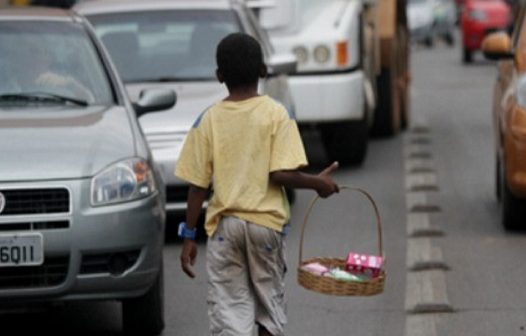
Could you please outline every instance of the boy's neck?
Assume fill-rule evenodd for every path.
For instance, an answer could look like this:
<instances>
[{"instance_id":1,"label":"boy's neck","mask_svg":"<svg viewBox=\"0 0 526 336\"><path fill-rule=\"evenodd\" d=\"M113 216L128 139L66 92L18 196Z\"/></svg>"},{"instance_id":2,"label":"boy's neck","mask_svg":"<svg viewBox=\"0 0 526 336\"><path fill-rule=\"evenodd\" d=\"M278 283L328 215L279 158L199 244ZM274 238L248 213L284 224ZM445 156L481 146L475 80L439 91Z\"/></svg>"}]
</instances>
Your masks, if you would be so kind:
<instances>
[{"instance_id":1,"label":"boy's neck","mask_svg":"<svg viewBox=\"0 0 526 336\"><path fill-rule=\"evenodd\" d=\"M255 97L259 96L257 88L257 85L253 86L247 87L242 87L229 89L229 95L223 100L228 101L241 101Z\"/></svg>"}]
</instances>

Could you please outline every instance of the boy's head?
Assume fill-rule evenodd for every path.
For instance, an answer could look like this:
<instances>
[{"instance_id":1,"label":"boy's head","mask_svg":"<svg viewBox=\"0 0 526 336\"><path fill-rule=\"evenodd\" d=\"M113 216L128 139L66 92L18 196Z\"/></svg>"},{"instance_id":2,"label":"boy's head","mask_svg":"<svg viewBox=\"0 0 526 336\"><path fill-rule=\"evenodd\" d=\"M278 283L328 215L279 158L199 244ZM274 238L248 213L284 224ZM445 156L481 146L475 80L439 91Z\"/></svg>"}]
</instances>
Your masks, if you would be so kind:
<instances>
[{"instance_id":1,"label":"boy's head","mask_svg":"<svg viewBox=\"0 0 526 336\"><path fill-rule=\"evenodd\" d=\"M227 36L221 40L217 47L216 57L217 67L217 76L219 81L226 84L229 90L256 85L259 79L267 76L267 70L263 60L263 55L261 47L257 40L247 34L239 33L234 33Z\"/></svg>"}]
</instances>

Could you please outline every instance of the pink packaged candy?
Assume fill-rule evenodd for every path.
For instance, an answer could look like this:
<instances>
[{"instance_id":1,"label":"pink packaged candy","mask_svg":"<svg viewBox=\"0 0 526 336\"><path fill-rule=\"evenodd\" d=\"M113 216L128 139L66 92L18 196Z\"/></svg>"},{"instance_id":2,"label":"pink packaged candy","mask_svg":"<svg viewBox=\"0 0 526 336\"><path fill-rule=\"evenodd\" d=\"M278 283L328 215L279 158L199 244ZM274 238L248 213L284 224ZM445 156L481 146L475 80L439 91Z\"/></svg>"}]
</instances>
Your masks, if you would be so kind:
<instances>
[{"instance_id":1,"label":"pink packaged candy","mask_svg":"<svg viewBox=\"0 0 526 336\"><path fill-rule=\"evenodd\" d=\"M383 267L383 258L378 256L367 255L350 252L347 259L346 264L346 270L353 273L362 274L372 277L376 277L380 275Z\"/></svg>"},{"instance_id":2,"label":"pink packaged candy","mask_svg":"<svg viewBox=\"0 0 526 336\"><path fill-rule=\"evenodd\" d=\"M317 263L310 263L302 266L303 269L309 272L319 275L324 275L330 271L329 268L321 264L316 262Z\"/></svg>"}]
</instances>

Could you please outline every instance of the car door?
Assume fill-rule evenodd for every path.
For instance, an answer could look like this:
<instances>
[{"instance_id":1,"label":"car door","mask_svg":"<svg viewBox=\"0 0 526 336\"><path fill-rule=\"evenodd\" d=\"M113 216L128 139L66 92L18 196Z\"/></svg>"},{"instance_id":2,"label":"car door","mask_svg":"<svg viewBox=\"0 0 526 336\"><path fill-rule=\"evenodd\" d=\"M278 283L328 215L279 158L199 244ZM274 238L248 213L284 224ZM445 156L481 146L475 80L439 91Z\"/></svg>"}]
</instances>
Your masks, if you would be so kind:
<instances>
[{"instance_id":1,"label":"car door","mask_svg":"<svg viewBox=\"0 0 526 336\"><path fill-rule=\"evenodd\" d=\"M517 54L517 57L500 61L497 66L498 70L498 74L494 94L494 100L493 113L497 144L497 151L502 147L502 137L506 128L506 111L509 111L514 101L514 95L516 87L517 72L516 65L516 59L521 56ZM512 48L516 53L520 53L520 49L526 51L526 34L524 22L526 18L526 7L523 7L514 25L512 36Z\"/></svg>"}]
</instances>

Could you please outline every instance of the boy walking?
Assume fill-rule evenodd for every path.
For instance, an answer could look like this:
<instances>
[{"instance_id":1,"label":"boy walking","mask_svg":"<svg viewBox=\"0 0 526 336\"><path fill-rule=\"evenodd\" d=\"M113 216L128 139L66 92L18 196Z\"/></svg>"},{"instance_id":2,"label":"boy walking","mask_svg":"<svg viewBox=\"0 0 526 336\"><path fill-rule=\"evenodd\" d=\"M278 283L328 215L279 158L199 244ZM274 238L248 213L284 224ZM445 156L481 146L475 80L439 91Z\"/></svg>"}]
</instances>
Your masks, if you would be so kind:
<instances>
[{"instance_id":1,"label":"boy walking","mask_svg":"<svg viewBox=\"0 0 526 336\"><path fill-rule=\"evenodd\" d=\"M176 168L176 175L190 183L186 223L181 223L180 234L185 238L181 255L181 267L191 278L195 276L192 269L197 253L195 229L202 205L208 196L208 190L213 185L213 194L208 205L205 227L207 233L208 313L210 321L210 335L225 336L252 336L256 327L260 336L283 336L286 322L284 295L285 255L284 226L289 222L289 207L283 187L314 189L321 197L327 197L340 190L329 174L339 166L336 162L318 175L301 173L298 169L307 165L306 156L296 123L282 106L266 96L257 94L258 80L268 75L259 42L246 34L236 33L224 38L217 47L216 59L218 67L216 75L220 83L225 83L229 92L228 96L205 111L198 119L189 133Z\"/></svg>"}]
</instances>

